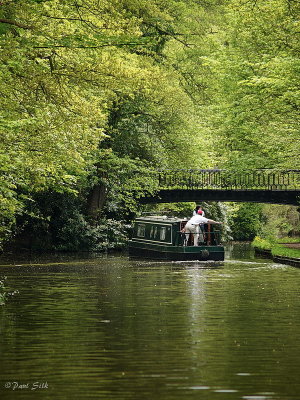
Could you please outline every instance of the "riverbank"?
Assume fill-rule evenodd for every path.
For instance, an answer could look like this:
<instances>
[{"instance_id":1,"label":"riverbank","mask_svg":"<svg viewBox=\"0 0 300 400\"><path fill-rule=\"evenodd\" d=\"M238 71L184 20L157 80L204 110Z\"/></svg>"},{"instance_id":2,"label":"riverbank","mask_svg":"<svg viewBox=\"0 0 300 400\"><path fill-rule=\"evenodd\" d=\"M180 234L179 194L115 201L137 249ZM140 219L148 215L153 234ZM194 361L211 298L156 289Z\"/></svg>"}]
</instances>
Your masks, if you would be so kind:
<instances>
[{"instance_id":1,"label":"riverbank","mask_svg":"<svg viewBox=\"0 0 300 400\"><path fill-rule=\"evenodd\" d=\"M300 238L283 238L276 241L264 239L256 237L252 243L253 248L254 246L255 253L259 254L272 259L276 262L294 266L296 267L300 267Z\"/></svg>"}]
</instances>

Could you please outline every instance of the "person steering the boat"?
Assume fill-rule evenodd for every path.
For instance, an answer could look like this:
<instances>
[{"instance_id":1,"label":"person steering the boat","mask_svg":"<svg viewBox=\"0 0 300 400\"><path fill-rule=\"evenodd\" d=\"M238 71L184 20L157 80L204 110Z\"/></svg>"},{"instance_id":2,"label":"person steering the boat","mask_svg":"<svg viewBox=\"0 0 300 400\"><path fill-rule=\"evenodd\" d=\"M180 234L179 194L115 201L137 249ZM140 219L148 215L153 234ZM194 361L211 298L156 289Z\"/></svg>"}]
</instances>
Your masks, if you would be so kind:
<instances>
[{"instance_id":1,"label":"person steering the boat","mask_svg":"<svg viewBox=\"0 0 300 400\"><path fill-rule=\"evenodd\" d=\"M186 224L183 230L186 236L185 244L186 246L190 235L192 234L194 239L194 246L198 246L200 233L200 224L208 224L206 223L215 224L222 224L222 222L220 222L205 218L202 214L202 210L198 210L198 213L191 218Z\"/></svg>"}]
</instances>

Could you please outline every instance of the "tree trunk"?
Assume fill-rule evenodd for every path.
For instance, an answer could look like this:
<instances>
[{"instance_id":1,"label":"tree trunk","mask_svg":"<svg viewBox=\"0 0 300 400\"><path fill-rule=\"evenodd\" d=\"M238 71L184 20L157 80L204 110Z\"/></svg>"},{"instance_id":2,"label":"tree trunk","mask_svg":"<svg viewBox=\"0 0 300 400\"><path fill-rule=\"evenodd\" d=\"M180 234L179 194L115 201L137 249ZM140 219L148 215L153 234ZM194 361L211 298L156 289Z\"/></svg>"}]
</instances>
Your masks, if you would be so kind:
<instances>
[{"instance_id":1,"label":"tree trunk","mask_svg":"<svg viewBox=\"0 0 300 400\"><path fill-rule=\"evenodd\" d=\"M94 222L96 222L107 197L107 190L106 186L102 183L95 185L91 190L88 196L87 203L87 213L91 218Z\"/></svg>"}]
</instances>

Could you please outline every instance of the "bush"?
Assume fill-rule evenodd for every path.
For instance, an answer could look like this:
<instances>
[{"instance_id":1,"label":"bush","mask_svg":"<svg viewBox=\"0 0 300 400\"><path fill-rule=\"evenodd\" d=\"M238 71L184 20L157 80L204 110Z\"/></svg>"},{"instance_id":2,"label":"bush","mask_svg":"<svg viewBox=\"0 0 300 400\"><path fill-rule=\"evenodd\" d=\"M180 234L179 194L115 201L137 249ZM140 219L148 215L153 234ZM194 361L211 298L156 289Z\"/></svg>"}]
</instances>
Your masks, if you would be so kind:
<instances>
[{"instance_id":1,"label":"bush","mask_svg":"<svg viewBox=\"0 0 300 400\"><path fill-rule=\"evenodd\" d=\"M232 218L232 234L234 240L242 241L246 241L253 240L258 233L261 227L263 219L262 212L262 205L254 203L242 203L235 214Z\"/></svg>"},{"instance_id":2,"label":"bush","mask_svg":"<svg viewBox=\"0 0 300 400\"><path fill-rule=\"evenodd\" d=\"M125 223L114 218L101 217L96 220L94 220L85 214L85 205L84 200L77 195L73 194L50 192L44 192L35 196L28 205L26 211L19 217L18 224L19 233L16 239L16 245L36 251L49 251L53 250L64 251L102 251L113 248L119 249L125 246L127 235L127 227Z\"/></svg>"},{"instance_id":3,"label":"bush","mask_svg":"<svg viewBox=\"0 0 300 400\"><path fill-rule=\"evenodd\" d=\"M57 245L55 246L56 250L71 251L102 251L110 249L120 249L124 247L127 241L126 226L123 222L110 219L103 219L96 224L98 225L90 224L82 214L78 213L74 213L72 217L68 219L62 228L58 231L56 239Z\"/></svg>"},{"instance_id":4,"label":"bush","mask_svg":"<svg viewBox=\"0 0 300 400\"><path fill-rule=\"evenodd\" d=\"M271 239L264 239L260 237L257 236L252 243L252 246L262 250L271 250L271 254L274 256L282 256L292 258L300 258L300 251L299 249L289 248L286 247L282 244L278 243L278 238L277 240ZM292 243L299 243L300 239L298 238L288 242Z\"/></svg>"}]
</instances>

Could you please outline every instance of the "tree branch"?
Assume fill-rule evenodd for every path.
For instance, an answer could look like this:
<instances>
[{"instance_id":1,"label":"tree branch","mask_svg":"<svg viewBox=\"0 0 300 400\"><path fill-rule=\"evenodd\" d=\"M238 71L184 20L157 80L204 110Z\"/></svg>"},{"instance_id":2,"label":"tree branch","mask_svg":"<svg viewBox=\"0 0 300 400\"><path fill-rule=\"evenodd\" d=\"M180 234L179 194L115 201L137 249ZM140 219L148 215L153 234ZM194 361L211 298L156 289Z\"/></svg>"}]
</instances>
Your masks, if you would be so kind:
<instances>
[{"instance_id":1,"label":"tree branch","mask_svg":"<svg viewBox=\"0 0 300 400\"><path fill-rule=\"evenodd\" d=\"M79 46L72 46L60 45L56 45L50 46L52 45L46 46L33 46L33 48L59 48L78 49L96 49L100 48L114 46L112 47L127 46L144 46L144 44L142 43L133 43L127 42L129 43L110 43L104 44L97 46L83 46L85 45Z\"/></svg>"},{"instance_id":2,"label":"tree branch","mask_svg":"<svg viewBox=\"0 0 300 400\"><path fill-rule=\"evenodd\" d=\"M12 25L25 29L32 29L32 26L26 25L23 24L16 21L11 20L3 18L0 18L0 23L4 23Z\"/></svg>"}]
</instances>

